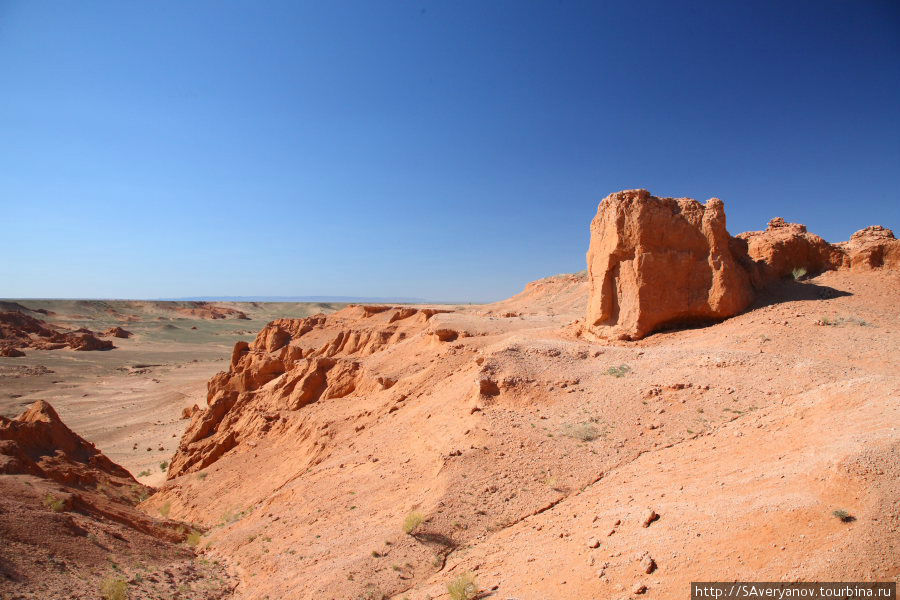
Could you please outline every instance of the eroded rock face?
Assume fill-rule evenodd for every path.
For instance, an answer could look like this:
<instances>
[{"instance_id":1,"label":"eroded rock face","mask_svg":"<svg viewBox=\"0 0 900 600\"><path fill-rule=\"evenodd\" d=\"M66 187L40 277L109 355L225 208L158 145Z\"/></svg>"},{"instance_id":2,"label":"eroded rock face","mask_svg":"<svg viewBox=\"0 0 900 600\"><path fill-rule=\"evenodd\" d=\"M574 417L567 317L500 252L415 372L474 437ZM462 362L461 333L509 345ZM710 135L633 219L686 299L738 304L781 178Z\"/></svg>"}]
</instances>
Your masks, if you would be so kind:
<instances>
[{"instance_id":1,"label":"eroded rock face","mask_svg":"<svg viewBox=\"0 0 900 600\"><path fill-rule=\"evenodd\" d=\"M114 337L124 339L130 338L133 334L129 331L117 326L109 328L101 335L108 337Z\"/></svg>"},{"instance_id":2,"label":"eroded rock face","mask_svg":"<svg viewBox=\"0 0 900 600\"><path fill-rule=\"evenodd\" d=\"M723 202L714 198L704 205L692 199L655 198L647 190L629 190L610 195L602 201L591 225L591 242L587 257L590 289L586 325L581 332L598 337L635 340L666 327L723 319L735 315L749 306L756 292L781 279L819 274L829 270L900 269L900 243L891 230L880 226L872 226L856 232L847 243L830 244L819 236L809 233L805 225L787 222L782 218L772 218L765 231L744 232L732 238L726 230Z\"/></svg>"},{"instance_id":3,"label":"eroded rock face","mask_svg":"<svg viewBox=\"0 0 900 600\"><path fill-rule=\"evenodd\" d=\"M105 478L119 479L128 484L137 484L128 471L111 461L92 444L76 434L63 423L51 405L43 401L37 401L16 419L0 418L0 474L28 473L55 480L61 483L80 486L93 485Z\"/></svg>"},{"instance_id":4,"label":"eroded rock face","mask_svg":"<svg viewBox=\"0 0 900 600\"><path fill-rule=\"evenodd\" d=\"M895 238L893 231L882 226L876 225L855 232L847 242L836 244L837 248L843 252L845 256L842 266L855 270L867 270L883 268L895 270L900 269L900 241Z\"/></svg>"},{"instance_id":5,"label":"eroded rock face","mask_svg":"<svg viewBox=\"0 0 900 600\"><path fill-rule=\"evenodd\" d=\"M316 315L300 319L279 319L271 322L260 331L253 343L237 342L233 350L229 370L216 375L208 383L208 408L191 414L192 420L171 463L169 477L204 468L246 439L257 437L272 430L295 426L293 416L306 405L317 401L345 397L357 391L390 387L385 379L367 374L360 364L360 360L425 330L431 317L443 310L382 306L351 306L331 315Z\"/></svg>"},{"instance_id":6,"label":"eroded rock face","mask_svg":"<svg viewBox=\"0 0 900 600\"><path fill-rule=\"evenodd\" d=\"M745 232L737 235L735 239L736 248L744 245L746 254L751 260L745 264L756 288L762 288L775 280L790 276L796 271L811 274L816 274L841 267L845 257L839 248L833 246L817 235L809 233L805 225L787 222L781 218L770 219L766 231Z\"/></svg>"},{"instance_id":7,"label":"eroded rock face","mask_svg":"<svg viewBox=\"0 0 900 600\"><path fill-rule=\"evenodd\" d=\"M719 320L739 313L749 305L754 296L747 272L739 266L732 252L731 239L727 231L723 203L715 197L704 205L692 199L657 198L645 190L629 190L610 195L603 200L591 225L591 242L587 257L590 292L586 322L588 333L604 338L639 339L660 328L697 322Z\"/></svg>"},{"instance_id":8,"label":"eroded rock face","mask_svg":"<svg viewBox=\"0 0 900 600\"><path fill-rule=\"evenodd\" d=\"M53 350L67 347L76 350L86 351L114 349L112 341L98 339L93 331L82 329L71 331L62 330L43 321L16 311L0 312L0 347L11 349L4 351L6 356L18 356L10 350L18 348L32 348L46 350Z\"/></svg>"}]
</instances>

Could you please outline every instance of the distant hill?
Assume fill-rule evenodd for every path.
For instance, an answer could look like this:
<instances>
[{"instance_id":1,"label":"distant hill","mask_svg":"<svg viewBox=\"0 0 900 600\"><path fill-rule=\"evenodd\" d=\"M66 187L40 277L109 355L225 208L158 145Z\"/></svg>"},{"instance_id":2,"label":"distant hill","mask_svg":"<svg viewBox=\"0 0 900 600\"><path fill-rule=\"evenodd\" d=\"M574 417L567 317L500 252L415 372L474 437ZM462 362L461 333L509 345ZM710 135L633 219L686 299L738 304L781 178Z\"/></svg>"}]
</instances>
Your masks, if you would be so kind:
<instances>
[{"instance_id":1,"label":"distant hill","mask_svg":"<svg viewBox=\"0 0 900 600\"><path fill-rule=\"evenodd\" d=\"M220 302L329 302L352 303L410 303L414 304L433 303L445 303L440 301L433 301L420 298L400 297L367 297L345 296L197 296L193 297L169 298L159 299L167 301L197 301Z\"/></svg>"}]
</instances>

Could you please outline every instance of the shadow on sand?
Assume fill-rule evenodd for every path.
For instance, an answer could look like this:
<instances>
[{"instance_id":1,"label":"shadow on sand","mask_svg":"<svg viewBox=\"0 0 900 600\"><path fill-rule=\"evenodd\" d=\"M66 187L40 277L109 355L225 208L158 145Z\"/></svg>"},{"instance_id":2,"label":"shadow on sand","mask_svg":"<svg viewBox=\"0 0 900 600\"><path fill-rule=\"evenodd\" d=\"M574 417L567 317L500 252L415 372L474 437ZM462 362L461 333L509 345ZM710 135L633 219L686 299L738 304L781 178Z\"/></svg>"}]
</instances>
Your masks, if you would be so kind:
<instances>
[{"instance_id":1,"label":"shadow on sand","mask_svg":"<svg viewBox=\"0 0 900 600\"><path fill-rule=\"evenodd\" d=\"M810 282L796 281L792 279L786 279L771 284L765 289L759 293L754 301L742 314L747 314L764 307L788 302L832 299L840 297L852 296L852 293L831 287ZM653 335L661 333L668 333L680 331L702 329L727 320L708 320L682 321L660 327Z\"/></svg>"}]
</instances>

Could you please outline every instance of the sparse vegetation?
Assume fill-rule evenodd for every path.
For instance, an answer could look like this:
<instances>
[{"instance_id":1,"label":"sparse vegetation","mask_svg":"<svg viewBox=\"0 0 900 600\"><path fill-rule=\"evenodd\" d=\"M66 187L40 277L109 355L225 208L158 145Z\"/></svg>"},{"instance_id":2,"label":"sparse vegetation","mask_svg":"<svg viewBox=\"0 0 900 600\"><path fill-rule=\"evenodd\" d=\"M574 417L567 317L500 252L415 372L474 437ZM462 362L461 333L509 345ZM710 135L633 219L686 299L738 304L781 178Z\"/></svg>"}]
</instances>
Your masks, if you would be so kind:
<instances>
[{"instance_id":1,"label":"sparse vegetation","mask_svg":"<svg viewBox=\"0 0 900 600\"><path fill-rule=\"evenodd\" d=\"M629 373L631 369L628 365L622 364L624 365L610 367L606 372L606 374L614 377L619 378L623 377Z\"/></svg>"},{"instance_id":2,"label":"sparse vegetation","mask_svg":"<svg viewBox=\"0 0 900 600\"><path fill-rule=\"evenodd\" d=\"M234 509L228 509L223 513L222 517L223 525L231 524L238 521L251 512L250 509L238 511Z\"/></svg>"},{"instance_id":3,"label":"sparse vegetation","mask_svg":"<svg viewBox=\"0 0 900 600\"><path fill-rule=\"evenodd\" d=\"M833 319L826 317L821 317L816 321L816 325L838 327L847 324L853 324L861 327L872 326L872 324L858 317L851 316L849 317L838 317Z\"/></svg>"},{"instance_id":4,"label":"sparse vegetation","mask_svg":"<svg viewBox=\"0 0 900 600\"><path fill-rule=\"evenodd\" d=\"M167 518L170 512L171 508L171 502L167 501L159 508L159 512L162 517Z\"/></svg>"},{"instance_id":5,"label":"sparse vegetation","mask_svg":"<svg viewBox=\"0 0 900 600\"><path fill-rule=\"evenodd\" d=\"M44 505L48 508L54 512L62 512L65 508L65 504L64 500L58 498L51 494L47 494L47 495L44 499Z\"/></svg>"},{"instance_id":6,"label":"sparse vegetation","mask_svg":"<svg viewBox=\"0 0 900 600\"><path fill-rule=\"evenodd\" d=\"M471 600L475 598L478 593L478 587L474 577L471 573L466 573L459 576L447 584L447 589L451 600Z\"/></svg>"},{"instance_id":7,"label":"sparse vegetation","mask_svg":"<svg viewBox=\"0 0 900 600\"><path fill-rule=\"evenodd\" d=\"M199 544L202 536L200 532L196 531L192 531L186 538L185 543L192 548L196 548Z\"/></svg>"},{"instance_id":8,"label":"sparse vegetation","mask_svg":"<svg viewBox=\"0 0 900 600\"><path fill-rule=\"evenodd\" d=\"M797 267L792 270L792 275L795 281L799 281L807 275L807 269L801 267Z\"/></svg>"},{"instance_id":9,"label":"sparse vegetation","mask_svg":"<svg viewBox=\"0 0 900 600\"><path fill-rule=\"evenodd\" d=\"M586 442L592 441L601 436L601 432L597 427L590 423L578 423L580 424L568 425L564 430L564 435Z\"/></svg>"},{"instance_id":10,"label":"sparse vegetation","mask_svg":"<svg viewBox=\"0 0 900 600\"><path fill-rule=\"evenodd\" d=\"M148 470L143 470L136 476L139 478L143 477L147 477L151 475L151 472Z\"/></svg>"},{"instance_id":11,"label":"sparse vegetation","mask_svg":"<svg viewBox=\"0 0 900 600\"><path fill-rule=\"evenodd\" d=\"M425 521L424 515L418 511L411 511L405 518L403 524L403 532L410 535Z\"/></svg>"},{"instance_id":12,"label":"sparse vegetation","mask_svg":"<svg viewBox=\"0 0 900 600\"><path fill-rule=\"evenodd\" d=\"M161 471L164 472L167 470L169 465L168 461L162 461L159 466Z\"/></svg>"},{"instance_id":13,"label":"sparse vegetation","mask_svg":"<svg viewBox=\"0 0 900 600\"><path fill-rule=\"evenodd\" d=\"M101 597L105 600L127 600L128 598L127 583L123 580L112 577L108 577L101 583Z\"/></svg>"},{"instance_id":14,"label":"sparse vegetation","mask_svg":"<svg viewBox=\"0 0 900 600\"><path fill-rule=\"evenodd\" d=\"M208 474L207 472L201 472L197 474L197 478L202 481L203 480L204 480L207 478Z\"/></svg>"},{"instance_id":15,"label":"sparse vegetation","mask_svg":"<svg viewBox=\"0 0 900 600\"><path fill-rule=\"evenodd\" d=\"M363 595L359 597L359 600L384 600L387 596L383 593L379 587L374 584L369 583L371 584L367 584Z\"/></svg>"},{"instance_id":16,"label":"sparse vegetation","mask_svg":"<svg viewBox=\"0 0 900 600\"><path fill-rule=\"evenodd\" d=\"M851 522L856 519L850 513L843 509L837 509L832 512L832 515L839 519L840 521L845 522Z\"/></svg>"}]
</instances>

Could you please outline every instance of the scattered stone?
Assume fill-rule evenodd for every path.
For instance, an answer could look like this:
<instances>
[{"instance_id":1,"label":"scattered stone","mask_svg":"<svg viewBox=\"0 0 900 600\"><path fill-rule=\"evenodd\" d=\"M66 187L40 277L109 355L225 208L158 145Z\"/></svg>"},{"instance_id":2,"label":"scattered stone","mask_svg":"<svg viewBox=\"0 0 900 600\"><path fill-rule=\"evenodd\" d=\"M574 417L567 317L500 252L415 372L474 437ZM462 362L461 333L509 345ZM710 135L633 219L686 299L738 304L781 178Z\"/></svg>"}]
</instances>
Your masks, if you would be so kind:
<instances>
[{"instance_id":1,"label":"scattered stone","mask_svg":"<svg viewBox=\"0 0 900 600\"><path fill-rule=\"evenodd\" d=\"M647 574L650 574L656 570L657 566L653 558L648 553L644 553L643 557L640 562L642 571Z\"/></svg>"}]
</instances>

